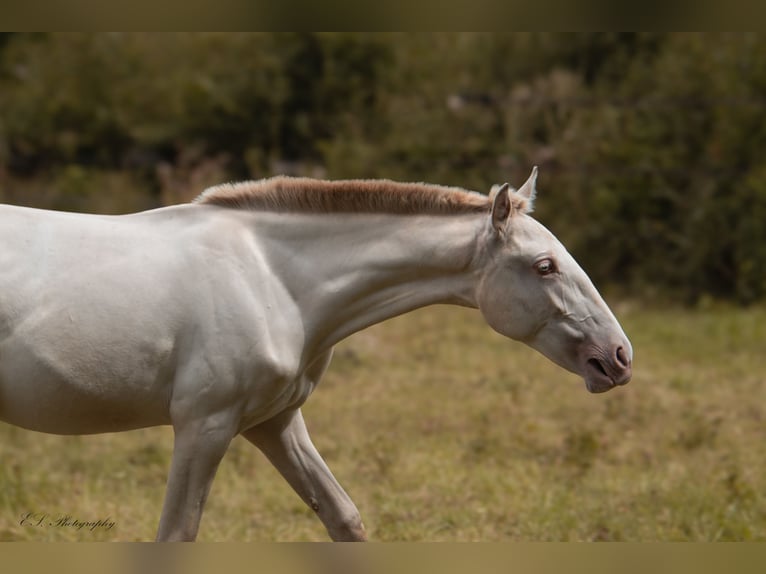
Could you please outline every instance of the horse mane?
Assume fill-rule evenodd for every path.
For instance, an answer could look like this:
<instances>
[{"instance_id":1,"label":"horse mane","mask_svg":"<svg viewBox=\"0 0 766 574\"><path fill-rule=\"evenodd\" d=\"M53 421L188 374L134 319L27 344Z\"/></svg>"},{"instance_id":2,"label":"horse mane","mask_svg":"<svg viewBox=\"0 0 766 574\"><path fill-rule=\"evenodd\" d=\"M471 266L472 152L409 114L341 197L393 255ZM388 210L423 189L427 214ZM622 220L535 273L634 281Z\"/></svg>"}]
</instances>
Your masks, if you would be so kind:
<instances>
[{"instance_id":1,"label":"horse mane","mask_svg":"<svg viewBox=\"0 0 766 574\"><path fill-rule=\"evenodd\" d=\"M271 178L218 185L206 189L195 199L193 203L244 209L278 212L428 214L440 215L490 212L491 204L486 195L458 188L421 183L401 183L388 180L340 180L332 181L282 176L276 176Z\"/></svg>"}]
</instances>

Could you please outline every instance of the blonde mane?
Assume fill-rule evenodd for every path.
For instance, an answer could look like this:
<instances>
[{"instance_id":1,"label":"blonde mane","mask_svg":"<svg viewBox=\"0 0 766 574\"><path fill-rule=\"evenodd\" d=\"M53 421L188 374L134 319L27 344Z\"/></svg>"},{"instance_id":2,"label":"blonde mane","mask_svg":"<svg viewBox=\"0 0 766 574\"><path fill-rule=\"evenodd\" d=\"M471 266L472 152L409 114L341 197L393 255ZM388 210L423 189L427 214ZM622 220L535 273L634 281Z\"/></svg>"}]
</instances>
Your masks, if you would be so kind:
<instances>
[{"instance_id":1,"label":"blonde mane","mask_svg":"<svg viewBox=\"0 0 766 574\"><path fill-rule=\"evenodd\" d=\"M388 180L344 180L332 181L282 176L267 179L223 184L208 188L195 199L194 203L255 210L283 212L428 214L441 215L484 212L489 212L491 205L487 196L458 188L419 183L401 183Z\"/></svg>"}]
</instances>

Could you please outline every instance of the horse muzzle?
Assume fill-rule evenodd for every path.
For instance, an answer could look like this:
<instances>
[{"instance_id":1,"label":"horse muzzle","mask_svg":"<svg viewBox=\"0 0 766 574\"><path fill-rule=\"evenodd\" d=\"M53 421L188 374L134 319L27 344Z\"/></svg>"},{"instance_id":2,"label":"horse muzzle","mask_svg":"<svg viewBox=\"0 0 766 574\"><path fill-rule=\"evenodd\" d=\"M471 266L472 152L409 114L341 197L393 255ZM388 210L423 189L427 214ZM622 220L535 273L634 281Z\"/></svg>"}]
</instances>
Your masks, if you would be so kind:
<instances>
[{"instance_id":1,"label":"horse muzzle","mask_svg":"<svg viewBox=\"0 0 766 574\"><path fill-rule=\"evenodd\" d=\"M585 358L583 369L583 376L587 389L592 393L600 393L608 391L615 387L627 384L632 379L632 350L629 343L622 343L601 347L591 347Z\"/></svg>"}]
</instances>

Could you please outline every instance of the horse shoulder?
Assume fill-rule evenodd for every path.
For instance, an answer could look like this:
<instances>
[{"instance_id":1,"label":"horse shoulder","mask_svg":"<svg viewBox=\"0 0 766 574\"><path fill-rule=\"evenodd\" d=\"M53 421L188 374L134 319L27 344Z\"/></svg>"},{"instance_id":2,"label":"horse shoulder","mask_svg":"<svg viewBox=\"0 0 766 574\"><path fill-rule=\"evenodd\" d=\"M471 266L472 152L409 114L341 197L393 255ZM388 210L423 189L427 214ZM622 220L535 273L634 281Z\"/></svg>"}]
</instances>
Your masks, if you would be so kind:
<instances>
[{"instance_id":1,"label":"horse shoulder","mask_svg":"<svg viewBox=\"0 0 766 574\"><path fill-rule=\"evenodd\" d=\"M186 311L180 334L183 344L178 385L189 392L189 396L203 392L218 396L216 401L227 401L234 397L247 397L255 408L272 402L300 377L302 348L305 337L300 314L288 291L262 251L256 236L235 217L229 220L214 212L209 222L200 222L194 230L185 232L183 250L185 260L180 285L182 289Z\"/></svg>"}]
</instances>

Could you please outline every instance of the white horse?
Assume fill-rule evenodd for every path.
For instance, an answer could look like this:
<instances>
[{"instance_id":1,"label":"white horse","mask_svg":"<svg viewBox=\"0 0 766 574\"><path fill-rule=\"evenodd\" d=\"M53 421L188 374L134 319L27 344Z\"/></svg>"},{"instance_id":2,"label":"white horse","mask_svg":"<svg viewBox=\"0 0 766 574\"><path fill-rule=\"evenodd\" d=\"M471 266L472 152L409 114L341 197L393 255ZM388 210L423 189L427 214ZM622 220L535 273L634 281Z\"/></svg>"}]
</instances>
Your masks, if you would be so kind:
<instances>
[{"instance_id":1,"label":"white horse","mask_svg":"<svg viewBox=\"0 0 766 574\"><path fill-rule=\"evenodd\" d=\"M0 205L0 419L31 430L60 434L102 433L169 424L174 428L174 450L157 540L194 540L215 472L233 437L240 434L262 450L293 488L317 514L334 540L364 540L366 536L357 508L332 475L310 440L300 411L330 362L333 346L348 335L386 319L429 304L446 303L478 308L493 329L536 349L561 366L582 376L589 391L601 392L629 382L633 350L623 330L582 269L549 231L528 215L535 195L536 170L517 192L505 184L487 196L454 188L383 181L323 181L282 177L210 188L193 203L122 216L98 216Z\"/></svg>"}]
</instances>

